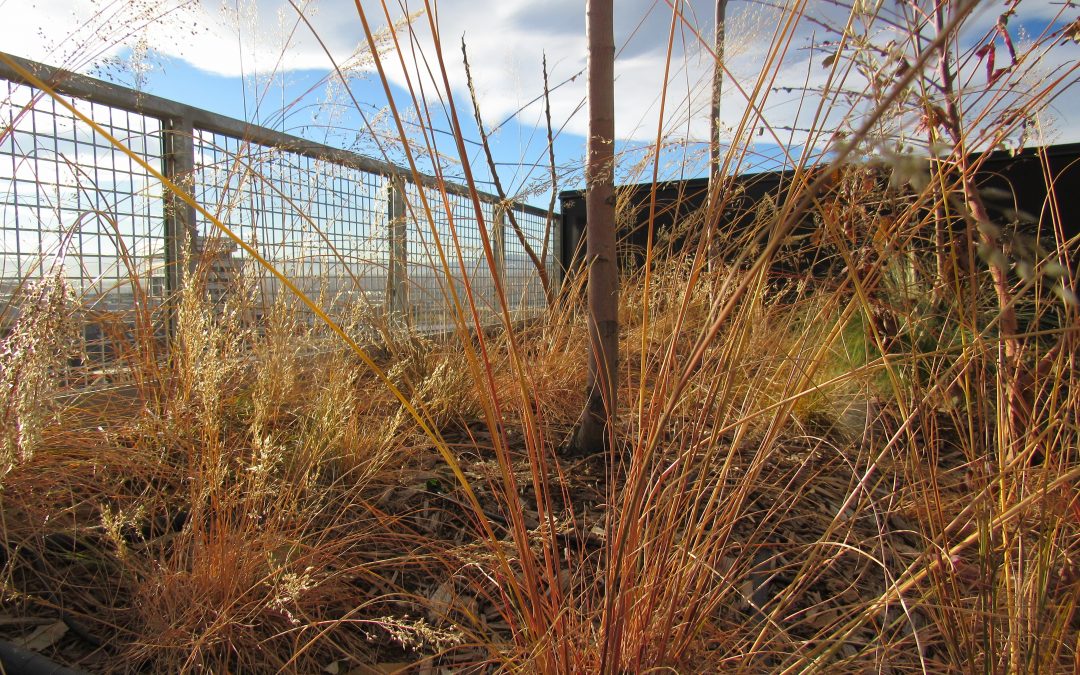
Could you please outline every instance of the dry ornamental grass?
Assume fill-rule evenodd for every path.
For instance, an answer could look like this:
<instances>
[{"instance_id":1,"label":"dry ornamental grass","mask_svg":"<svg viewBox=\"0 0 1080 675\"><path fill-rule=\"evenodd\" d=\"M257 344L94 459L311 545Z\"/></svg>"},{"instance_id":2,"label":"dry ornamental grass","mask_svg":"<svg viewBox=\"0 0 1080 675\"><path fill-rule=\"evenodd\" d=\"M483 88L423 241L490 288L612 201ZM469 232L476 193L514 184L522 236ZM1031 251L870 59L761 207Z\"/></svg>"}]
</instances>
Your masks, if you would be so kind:
<instances>
[{"instance_id":1,"label":"dry ornamental grass","mask_svg":"<svg viewBox=\"0 0 1080 675\"><path fill-rule=\"evenodd\" d=\"M175 299L175 332L166 358L153 334L129 331L109 388L68 387L60 376L77 365L67 335L82 309L59 277L46 276L6 307L0 362L0 637L86 672L1010 672L1072 672L1080 663L1080 496L1075 366L1077 317L1072 272L1076 240L1052 236L1033 242L994 223L975 184L970 148L996 146L1069 84L1075 64L1025 90L1036 64L1068 34L1047 32L1025 44L1026 53L982 93L960 88L940 49L954 54L969 2L913 3L889 19L875 3L858 2L840 36L852 45L830 61L830 85L859 89L841 127L814 129L803 156L789 156L791 188L782 201L749 206L739 233L714 228L731 205L720 192L621 278L619 411L610 452L580 457L565 452L585 400L583 278L570 275L535 321L516 323L508 306L495 308L503 330L474 332L473 287L464 283L448 335L423 335L368 304L281 294L255 323L251 287L279 270L258 269L223 303L210 299L198 264ZM776 274L786 256L805 256L806 246L838 272L826 279ZM733 170L747 158L757 122L743 121L723 160ZM902 18L913 46L876 44L873 26ZM897 134L938 154L930 161L896 149ZM374 60L397 58L382 36L368 32ZM745 95L761 106L769 96L770 70ZM792 46L792 32L779 31L768 51L777 56ZM811 18L797 1L781 12L793 25ZM434 151L402 133L402 152ZM810 221L814 236L792 240L792 227ZM402 23L401 37L424 26ZM659 163L665 138L648 159Z\"/></svg>"}]
</instances>

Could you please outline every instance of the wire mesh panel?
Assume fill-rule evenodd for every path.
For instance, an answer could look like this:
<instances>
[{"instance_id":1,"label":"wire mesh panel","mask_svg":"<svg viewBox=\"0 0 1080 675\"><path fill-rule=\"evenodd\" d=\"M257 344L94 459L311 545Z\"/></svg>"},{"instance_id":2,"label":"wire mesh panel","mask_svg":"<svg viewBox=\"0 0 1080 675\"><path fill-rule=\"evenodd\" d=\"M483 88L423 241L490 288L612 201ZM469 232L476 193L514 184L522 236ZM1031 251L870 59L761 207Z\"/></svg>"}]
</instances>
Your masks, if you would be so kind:
<instances>
[{"instance_id":1,"label":"wire mesh panel","mask_svg":"<svg viewBox=\"0 0 1080 675\"><path fill-rule=\"evenodd\" d=\"M482 323L492 323L498 310L494 289L494 278L486 257L474 203L471 198L430 188L423 188L427 206L420 197L420 189L409 183L406 187L408 286L409 306L414 327L422 331L446 331L454 328L454 296L455 292L467 324L471 326L470 294ZM490 233L494 218L494 206L483 202L481 214L485 226ZM488 237L493 247L495 238Z\"/></svg>"},{"instance_id":2,"label":"wire mesh panel","mask_svg":"<svg viewBox=\"0 0 1080 675\"><path fill-rule=\"evenodd\" d=\"M211 222L223 223L325 310L355 325L410 316L409 326L420 331L444 331L454 327L457 311L471 327L474 306L483 325L497 323L496 266L515 318L537 315L545 303L537 272L489 194L479 206L458 188L418 187L393 176L408 175L392 165L105 83L56 70L51 80L75 98L54 99L3 74L0 85L0 337L9 334L38 280L54 272L74 289L79 309L65 308L78 325L84 357L74 359L70 372L95 378L114 378L121 357L158 358L166 341L173 305L166 300L182 285L199 281L216 308L231 308L259 327L283 291L282 284ZM516 204L513 208L526 239L537 253L548 250L548 274L555 278L555 231L540 210ZM142 167L139 159L185 186L213 218L195 215ZM123 145L118 147L65 108L59 100L67 100ZM31 64L38 73L51 69ZM485 231L491 248L485 254Z\"/></svg>"},{"instance_id":3,"label":"wire mesh panel","mask_svg":"<svg viewBox=\"0 0 1080 675\"><path fill-rule=\"evenodd\" d=\"M95 378L107 374L105 368L137 346L145 347L147 335L164 338L164 318L154 313L165 293L165 240L161 185L143 167L53 99L30 87L0 79L0 231L3 243L0 255L0 327L5 335L16 322L25 293L41 277L60 271L80 302L81 359ZM154 118L98 103L68 98L79 111L87 115L135 155L158 169L162 164L161 122Z\"/></svg>"},{"instance_id":4,"label":"wire mesh panel","mask_svg":"<svg viewBox=\"0 0 1080 675\"><path fill-rule=\"evenodd\" d=\"M380 313L385 301L389 252L387 213L389 182L383 177L338 164L212 132L197 130L195 136L195 198L323 308L341 318L344 310ZM282 291L280 283L223 236L217 226L200 218L197 224L196 251L209 294L214 301L242 300L256 322L266 314Z\"/></svg>"},{"instance_id":5,"label":"wire mesh panel","mask_svg":"<svg viewBox=\"0 0 1080 675\"><path fill-rule=\"evenodd\" d=\"M508 302L515 318L527 318L537 316L545 309L546 301L540 276L519 235L508 222L505 238L505 271ZM554 235L557 228L549 226L546 214L514 207L514 216L524 238L537 257L544 256L545 268L549 281L554 281L557 269Z\"/></svg>"}]
</instances>

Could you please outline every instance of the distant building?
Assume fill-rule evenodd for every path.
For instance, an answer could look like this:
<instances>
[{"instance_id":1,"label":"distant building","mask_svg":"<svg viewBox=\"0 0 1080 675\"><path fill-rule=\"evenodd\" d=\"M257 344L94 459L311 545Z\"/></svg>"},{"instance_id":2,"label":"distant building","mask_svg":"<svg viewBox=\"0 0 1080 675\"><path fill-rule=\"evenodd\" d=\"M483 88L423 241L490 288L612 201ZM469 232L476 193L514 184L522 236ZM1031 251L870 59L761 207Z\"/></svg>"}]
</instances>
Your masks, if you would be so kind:
<instances>
[{"instance_id":1,"label":"distant building","mask_svg":"<svg viewBox=\"0 0 1080 675\"><path fill-rule=\"evenodd\" d=\"M233 255L237 250L237 245L232 241L200 236L195 236L193 256L195 263L195 269L203 276L206 292L211 302L216 305L223 303L236 289L242 273L243 259Z\"/></svg>"}]
</instances>

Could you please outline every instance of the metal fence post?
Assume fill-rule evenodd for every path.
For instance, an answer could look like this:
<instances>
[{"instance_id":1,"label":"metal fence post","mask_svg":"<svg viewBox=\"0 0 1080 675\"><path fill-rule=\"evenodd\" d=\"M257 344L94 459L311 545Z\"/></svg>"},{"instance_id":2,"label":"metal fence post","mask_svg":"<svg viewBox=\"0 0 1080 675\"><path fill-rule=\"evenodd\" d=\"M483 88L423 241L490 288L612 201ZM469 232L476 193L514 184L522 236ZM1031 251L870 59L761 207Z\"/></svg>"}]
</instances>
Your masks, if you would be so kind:
<instances>
[{"instance_id":1,"label":"metal fence post","mask_svg":"<svg viewBox=\"0 0 1080 675\"><path fill-rule=\"evenodd\" d=\"M265 227L287 247L307 240L306 224L327 217L326 209L339 200L363 214L364 228L380 220L385 207L389 227L386 287L387 314L412 327L423 307L423 315L439 313L434 285L438 280L437 270L414 270L415 278L410 279L408 237L408 232L406 190L441 191L471 203L476 191L431 175L419 175L407 182L408 171L399 166L191 106L5 54L0 66L0 83L11 81L17 86L39 87L48 81L57 93L99 106L122 136L161 134L153 148L138 147L138 154L159 167L184 192L194 193L197 178L214 181L216 176L197 176L196 171L204 166L235 166L235 147L255 147L257 152L278 152L296 159L297 182L270 172L259 177L272 186L258 196L273 198L260 203L244 181L204 186L210 191L196 196L206 200L226 193L251 208L258 221L250 223L253 239ZM175 339L177 294L189 281L202 248L196 209L166 190L159 205L146 214L129 214L146 220L153 250L137 254L137 265L153 265L150 290L163 315L156 327L167 346ZM505 241L511 235L508 210L540 218L544 212L532 206L501 201L495 194L479 193L484 205L493 205L490 227L495 258L492 276L508 286L524 281L516 240ZM328 189L307 206L300 172L312 171L306 160L325 161L347 169L360 184ZM134 164L127 167L100 165L109 152L71 159L89 171L112 171L114 185L97 186L120 201L128 198L123 176L144 181L144 172ZM39 106L34 113L45 121L24 132L47 138L49 134L83 149L82 139L47 122L48 117L68 119L57 106ZM9 195L0 194L0 206L26 214L29 224L36 210L45 208L40 202L23 204L11 189ZM37 162L52 160L31 155L31 147L4 150L3 162L24 162L27 169L37 169ZM295 223L281 223L278 196L299 211L310 205L312 213L299 213ZM462 213L461 234L473 246L481 214L474 220ZM390 201L386 206L368 200L367 186L373 182L385 187ZM103 239L100 245L87 244L104 271L112 262L104 251L110 246ZM59 180L42 178L37 187L39 195L64 187ZM228 274L246 263L241 254L223 259ZM93 287L101 281L84 269L78 273L80 282ZM265 301L279 291L275 282L259 295ZM19 251L19 265L33 257L33 251ZM143 237L133 232L129 245L141 246ZM302 281L304 270L291 266L288 271ZM119 267L105 276L125 277ZM17 282L9 275L3 275L4 286ZM522 298L511 297L516 311ZM426 293L430 301L413 303ZM333 233L347 238L352 234L344 231ZM0 103L6 115L10 103ZM131 113L129 122L119 112ZM220 255L233 256L232 249Z\"/></svg>"},{"instance_id":2,"label":"metal fence post","mask_svg":"<svg viewBox=\"0 0 1080 675\"><path fill-rule=\"evenodd\" d=\"M505 203L500 201L493 204L493 220L491 226L493 251L496 268L492 271L494 283L501 284L504 293L508 295L505 242Z\"/></svg>"},{"instance_id":3,"label":"metal fence post","mask_svg":"<svg viewBox=\"0 0 1080 675\"><path fill-rule=\"evenodd\" d=\"M546 266L550 263L549 281L553 291L557 296L561 289L565 275L565 268L562 262L563 233L564 225L563 219L560 214L549 213L547 217L552 225L549 229L550 244L548 257L544 261Z\"/></svg>"},{"instance_id":4,"label":"metal fence post","mask_svg":"<svg viewBox=\"0 0 1080 675\"><path fill-rule=\"evenodd\" d=\"M181 288L191 270L182 268L185 249L189 257L195 255L196 216L195 209L177 196L172 190L166 190L164 195L165 271L166 296L172 306L168 314L168 333L171 339L175 332L175 304L176 294ZM193 193L195 164L194 131L191 120L186 118L168 118L163 121L164 176L189 193ZM194 260L188 259L188 265L192 264Z\"/></svg>"},{"instance_id":5,"label":"metal fence post","mask_svg":"<svg viewBox=\"0 0 1080 675\"><path fill-rule=\"evenodd\" d=\"M407 223L403 181L397 177L388 177L389 192L387 201L388 247L389 254L386 293L386 305L388 314L394 325L405 321L408 314L407 239Z\"/></svg>"}]
</instances>

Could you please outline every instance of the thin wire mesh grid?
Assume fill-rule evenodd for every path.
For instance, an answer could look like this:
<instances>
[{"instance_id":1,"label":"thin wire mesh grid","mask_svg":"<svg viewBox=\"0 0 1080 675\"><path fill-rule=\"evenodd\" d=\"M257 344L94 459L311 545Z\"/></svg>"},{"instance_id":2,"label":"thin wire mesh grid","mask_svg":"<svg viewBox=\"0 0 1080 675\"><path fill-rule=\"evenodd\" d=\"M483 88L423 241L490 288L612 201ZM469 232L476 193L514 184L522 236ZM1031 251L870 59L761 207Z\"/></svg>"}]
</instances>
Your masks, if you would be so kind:
<instances>
[{"instance_id":1,"label":"thin wire mesh grid","mask_svg":"<svg viewBox=\"0 0 1080 675\"><path fill-rule=\"evenodd\" d=\"M492 202L484 201L479 215L471 198L425 187L431 216L420 206L420 188L407 183L403 196L407 202L405 283L389 289L391 181L385 176L303 154L248 142L226 133L198 129L193 137L195 171L192 182L195 197L328 310L361 304L382 313L390 297L406 299L417 330L445 330L453 325L450 287L433 245L437 239L449 256L450 284L467 308L466 278L482 324L496 319L495 276L489 267L480 236L480 221L488 230L496 264L509 252L508 293L514 314L532 313L543 306L543 296L529 267L519 263L514 238L506 236ZM5 333L17 317L17 295L26 284L57 265L83 301L83 336L90 365L100 374L129 348L144 345L147 329L163 346L167 329L165 298L173 290L166 265L171 256L164 189L150 173L54 100L27 86L4 80L0 82L0 303L0 327ZM195 248L188 253L211 262L210 294L217 302L236 297L241 285L251 320L261 319L281 292L280 284L235 248L220 240L221 233L209 223L197 218ZM67 98L146 163L167 172L161 120L124 107ZM519 205L515 207L533 242L541 218Z\"/></svg>"},{"instance_id":2,"label":"thin wire mesh grid","mask_svg":"<svg viewBox=\"0 0 1080 675\"><path fill-rule=\"evenodd\" d=\"M540 276L519 237L508 223L505 239L505 273L508 303L515 318L527 318L539 315L547 304ZM514 208L514 217L526 241L538 257L543 257L549 282L553 282L556 272L556 251L554 235L556 228L549 225L546 215Z\"/></svg>"},{"instance_id":3,"label":"thin wire mesh grid","mask_svg":"<svg viewBox=\"0 0 1080 675\"><path fill-rule=\"evenodd\" d=\"M387 218L389 181L384 177L342 165L208 131L195 130L195 198L320 305L339 316L344 310L383 311L390 251ZM244 278L255 281L246 300L256 322L266 314L282 291L279 283L223 237L215 225L199 217L194 253L203 260L207 290L215 303L238 297Z\"/></svg>"},{"instance_id":4,"label":"thin wire mesh grid","mask_svg":"<svg viewBox=\"0 0 1080 675\"><path fill-rule=\"evenodd\" d=\"M27 85L0 80L0 235L3 241L0 257L0 325L5 334L18 315L19 294L33 281L60 268L65 279L75 290L82 304L82 348L86 365L98 367L115 361L134 345L132 330L149 331L164 339L165 321L152 311L161 305L165 291L165 236L162 186L144 168L52 98ZM162 167L162 125L158 119L96 102L65 98L136 155L153 167Z\"/></svg>"},{"instance_id":5,"label":"thin wire mesh grid","mask_svg":"<svg viewBox=\"0 0 1080 675\"><path fill-rule=\"evenodd\" d=\"M426 204L420 199L421 189L410 183L405 186L407 229L407 279L410 314L414 328L423 331L445 331L454 328L454 292L464 314L470 324L469 291L482 323L491 323L498 313L494 276L488 263L474 203L469 197L427 187L422 188ZM489 243L493 248L498 243L494 235L495 207L491 203L481 202L482 223L489 233ZM439 252L440 246L445 260L445 266Z\"/></svg>"}]
</instances>

